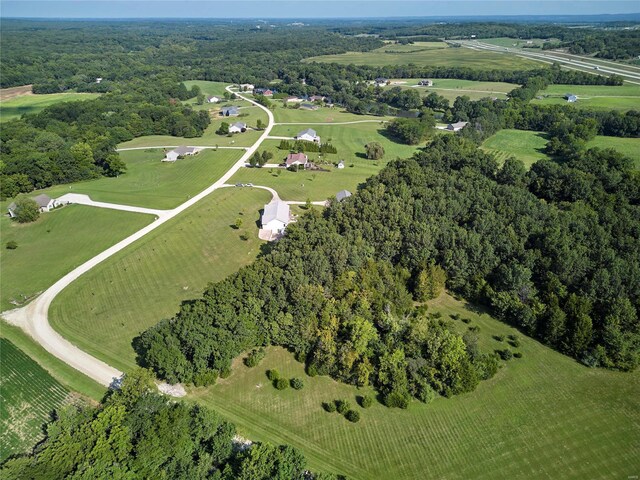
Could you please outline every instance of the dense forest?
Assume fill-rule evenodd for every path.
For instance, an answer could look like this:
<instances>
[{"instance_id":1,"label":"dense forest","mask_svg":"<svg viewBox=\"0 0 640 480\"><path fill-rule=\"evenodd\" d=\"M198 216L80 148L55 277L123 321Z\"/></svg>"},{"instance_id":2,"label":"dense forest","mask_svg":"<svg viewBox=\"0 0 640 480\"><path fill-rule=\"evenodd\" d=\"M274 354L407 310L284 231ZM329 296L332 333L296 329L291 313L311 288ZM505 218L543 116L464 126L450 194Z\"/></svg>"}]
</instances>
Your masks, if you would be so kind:
<instances>
[{"instance_id":1,"label":"dense forest","mask_svg":"<svg viewBox=\"0 0 640 480\"><path fill-rule=\"evenodd\" d=\"M438 137L423 151L410 160L394 162L360 188L358 194L341 203L334 202L325 212L305 215L269 253L231 277L208 288L201 299L185 303L178 314L144 333L137 343L142 362L166 380L207 384L229 369L231 359L254 345L281 345L293 351L312 374L321 373L358 385L374 384L388 406L404 406L411 395L427 402L433 392L448 396L474 389L479 380L495 373L495 357L479 352L473 339L455 334L446 323L411 303L433 297L446 277L446 286L471 300L489 305L500 318L589 365L633 370L640 360L640 323L637 316L640 299L640 181L629 160L614 151L593 149L561 162L539 161L527 173L520 161L511 158L499 169L494 157L477 149L476 144L460 136Z\"/></svg>"},{"instance_id":2,"label":"dense forest","mask_svg":"<svg viewBox=\"0 0 640 480\"><path fill-rule=\"evenodd\" d=\"M276 446L265 443L245 444L236 437L235 426L224 420L214 411L197 405L171 401L157 392L150 372L140 369L125 377L119 389L110 391L99 407L84 407L70 406L57 413L56 418L46 426L46 438L36 446L31 454L7 460L0 468L0 474L4 480L108 479L160 478L190 480L337 480L342 477L326 474L314 474L308 471L305 458L300 452L289 446Z\"/></svg>"}]
</instances>

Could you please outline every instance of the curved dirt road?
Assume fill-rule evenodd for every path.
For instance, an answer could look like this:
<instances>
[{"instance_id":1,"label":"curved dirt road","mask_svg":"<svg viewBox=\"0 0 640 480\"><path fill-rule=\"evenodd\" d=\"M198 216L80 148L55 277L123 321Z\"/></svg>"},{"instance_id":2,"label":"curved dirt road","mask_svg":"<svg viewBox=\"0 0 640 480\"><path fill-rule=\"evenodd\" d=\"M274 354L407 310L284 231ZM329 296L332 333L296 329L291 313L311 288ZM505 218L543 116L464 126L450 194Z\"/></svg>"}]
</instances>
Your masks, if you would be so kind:
<instances>
[{"instance_id":1,"label":"curved dirt road","mask_svg":"<svg viewBox=\"0 0 640 480\"><path fill-rule=\"evenodd\" d=\"M235 92L239 97L252 103L261 108L267 113L269 121L263 133L253 146L248 148L242 157L220 178L206 189L172 210L162 211L155 221L82 264L56 282L38 297L25 307L2 313L2 317L11 323L20 327L32 337L50 353L102 385L108 386L122 376L121 372L78 348L52 329L48 321L48 310L55 297L72 282L95 266L173 218L225 184L246 162L269 134L274 124L274 118L271 110ZM229 86L226 90L232 92Z\"/></svg>"}]
</instances>

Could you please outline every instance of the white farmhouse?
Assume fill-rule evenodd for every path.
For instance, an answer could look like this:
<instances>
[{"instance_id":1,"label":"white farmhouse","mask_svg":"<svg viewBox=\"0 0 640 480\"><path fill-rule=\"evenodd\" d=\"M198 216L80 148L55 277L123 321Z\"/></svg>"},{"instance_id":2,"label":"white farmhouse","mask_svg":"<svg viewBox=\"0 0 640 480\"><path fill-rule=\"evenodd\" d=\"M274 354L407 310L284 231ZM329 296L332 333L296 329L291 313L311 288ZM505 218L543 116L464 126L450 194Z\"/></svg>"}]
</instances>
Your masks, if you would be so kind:
<instances>
[{"instance_id":1,"label":"white farmhouse","mask_svg":"<svg viewBox=\"0 0 640 480\"><path fill-rule=\"evenodd\" d=\"M232 124L231 124L228 129L229 133L241 133L246 131L247 129L247 124L242 122L237 122Z\"/></svg>"},{"instance_id":2,"label":"white farmhouse","mask_svg":"<svg viewBox=\"0 0 640 480\"><path fill-rule=\"evenodd\" d=\"M262 229L271 231L277 233L283 233L290 220L290 208L288 204L280 200L276 200L264 206L264 209L261 222Z\"/></svg>"},{"instance_id":3,"label":"white farmhouse","mask_svg":"<svg viewBox=\"0 0 640 480\"><path fill-rule=\"evenodd\" d=\"M315 130L309 128L297 133L299 134L295 137L295 140L300 140L313 142L318 143L320 143L320 138L317 134Z\"/></svg>"},{"instance_id":4,"label":"white farmhouse","mask_svg":"<svg viewBox=\"0 0 640 480\"><path fill-rule=\"evenodd\" d=\"M193 155L200 151L200 149L195 147L181 146L177 148L166 153L165 158L161 161L166 162L175 162L179 157L189 155Z\"/></svg>"},{"instance_id":5,"label":"white farmhouse","mask_svg":"<svg viewBox=\"0 0 640 480\"><path fill-rule=\"evenodd\" d=\"M221 98L216 96L210 96L207 98L207 102L210 103L219 103L221 100Z\"/></svg>"}]
</instances>

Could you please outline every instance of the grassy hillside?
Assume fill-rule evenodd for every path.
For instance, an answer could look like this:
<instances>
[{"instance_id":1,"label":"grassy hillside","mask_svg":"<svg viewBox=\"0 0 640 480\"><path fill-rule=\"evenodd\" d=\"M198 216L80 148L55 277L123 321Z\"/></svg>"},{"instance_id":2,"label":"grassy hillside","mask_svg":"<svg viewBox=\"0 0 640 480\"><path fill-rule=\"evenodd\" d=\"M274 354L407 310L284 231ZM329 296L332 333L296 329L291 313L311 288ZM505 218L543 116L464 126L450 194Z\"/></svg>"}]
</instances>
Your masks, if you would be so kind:
<instances>
[{"instance_id":1,"label":"grassy hillside","mask_svg":"<svg viewBox=\"0 0 640 480\"><path fill-rule=\"evenodd\" d=\"M512 350L522 352L523 358L510 360L492 380L482 383L475 392L450 399L438 398L428 406L414 401L406 411L389 409L379 404L365 410L357 407L363 419L357 424L350 423L336 413L326 413L320 402L345 398L356 406L356 396L369 392L338 383L326 377L307 378L302 365L283 349L270 349L266 359L257 367L248 370L238 358L230 377L207 389L194 389L189 397L213 407L235 422L241 435L257 440L289 443L303 450L313 469L343 473L354 479L409 479L424 478L479 479L510 478L626 478L640 470L640 407L637 401L640 391L639 373L629 374L589 369L523 335L486 314L468 310L463 303L445 295L433 302L430 309L446 318L455 313L471 320L470 324L453 321L461 332L471 326L480 326L479 343L485 352L508 347L506 341L498 342L492 335L517 335L522 346ZM303 378L305 389L277 391L264 376L268 368L277 368L283 376Z\"/></svg>"},{"instance_id":2,"label":"grassy hillside","mask_svg":"<svg viewBox=\"0 0 640 480\"><path fill-rule=\"evenodd\" d=\"M640 170L640 138L625 138L602 136L598 136L587 144L589 147L608 148L612 148L633 159L636 170Z\"/></svg>"},{"instance_id":3,"label":"grassy hillside","mask_svg":"<svg viewBox=\"0 0 640 480\"><path fill-rule=\"evenodd\" d=\"M163 149L123 151L119 154L126 163L128 169L126 173L116 178L103 177L94 180L52 187L43 191L53 197L71 192L89 194L93 200L162 209L174 208L213 183L239 159L245 151L223 149L215 151L211 149L204 150L194 156L189 156L175 162L161 162L164 157Z\"/></svg>"},{"instance_id":4,"label":"grassy hillside","mask_svg":"<svg viewBox=\"0 0 640 480\"><path fill-rule=\"evenodd\" d=\"M181 301L198 297L208 282L220 280L254 259L259 252L261 241L257 238L259 211L272 197L265 190L229 188L216 191L180 216L166 223L131 246L97 266L68 287L54 300L50 312L50 320L54 328L74 344L120 369L127 370L135 365L135 355L131 345L132 339L142 331L176 312ZM244 221L238 231L232 227L238 217ZM248 240L242 240L239 235L248 234ZM86 335L89 328L92 335Z\"/></svg>"},{"instance_id":5,"label":"grassy hillside","mask_svg":"<svg viewBox=\"0 0 640 480\"><path fill-rule=\"evenodd\" d=\"M342 54L317 56L305 59L304 62L316 62L378 66L393 65L405 65L411 63L418 65L424 65L451 66L490 69L517 69L538 68L540 64L526 59L494 52L469 50L471 49L449 47L444 44L419 43L412 45L386 45L380 48L367 52L349 52Z\"/></svg>"},{"instance_id":6,"label":"grassy hillside","mask_svg":"<svg viewBox=\"0 0 640 480\"><path fill-rule=\"evenodd\" d=\"M27 452L43 437L43 424L50 420L52 412L72 399L67 390L27 355L5 338L0 338L0 363L2 367L0 379L1 384L0 395L0 450L0 463L11 455Z\"/></svg>"},{"instance_id":7,"label":"grassy hillside","mask_svg":"<svg viewBox=\"0 0 640 480\"><path fill-rule=\"evenodd\" d=\"M95 98L100 94L86 93L60 93L52 94L24 95L2 101L0 107L0 122L3 122L18 118L27 113L36 113L51 105L58 103L72 101L87 100Z\"/></svg>"},{"instance_id":8,"label":"grassy hillside","mask_svg":"<svg viewBox=\"0 0 640 480\"><path fill-rule=\"evenodd\" d=\"M531 103L548 104L568 104L564 97L568 93L578 95L578 101L572 104L575 108L587 108L603 110L610 110L614 109L623 111L640 109L640 85L626 83L621 86L601 86L579 85L551 85L538 93L539 98L533 99Z\"/></svg>"},{"instance_id":9,"label":"grassy hillside","mask_svg":"<svg viewBox=\"0 0 640 480\"><path fill-rule=\"evenodd\" d=\"M2 232L2 245L0 249L0 306L2 311L14 308L47 288L60 278L80 264L148 224L153 220L152 216L78 205L71 205L48 213L43 213L36 222L28 224L17 224L4 215L0 216L0 228ZM5 249L5 244L10 241L16 241L19 247L14 250Z\"/></svg>"}]
</instances>

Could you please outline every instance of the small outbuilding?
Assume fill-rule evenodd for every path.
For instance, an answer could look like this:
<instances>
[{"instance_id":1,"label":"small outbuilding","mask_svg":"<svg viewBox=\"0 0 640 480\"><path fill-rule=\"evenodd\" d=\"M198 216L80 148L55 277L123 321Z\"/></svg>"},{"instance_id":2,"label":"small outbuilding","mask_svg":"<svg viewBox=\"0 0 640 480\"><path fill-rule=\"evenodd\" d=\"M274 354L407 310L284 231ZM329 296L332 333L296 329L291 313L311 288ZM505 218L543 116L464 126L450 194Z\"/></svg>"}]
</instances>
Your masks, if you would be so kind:
<instances>
[{"instance_id":1,"label":"small outbuilding","mask_svg":"<svg viewBox=\"0 0 640 480\"><path fill-rule=\"evenodd\" d=\"M337 168L340 169L344 169L345 167L344 161L342 159L339 163L338 161Z\"/></svg>"},{"instance_id":2,"label":"small outbuilding","mask_svg":"<svg viewBox=\"0 0 640 480\"><path fill-rule=\"evenodd\" d=\"M575 103L578 99L578 97L576 95L572 94L566 94L565 97L566 101L570 103Z\"/></svg>"},{"instance_id":3,"label":"small outbuilding","mask_svg":"<svg viewBox=\"0 0 640 480\"><path fill-rule=\"evenodd\" d=\"M210 103L219 103L221 100L221 98L216 96L211 96L207 97L207 102Z\"/></svg>"}]
</instances>

